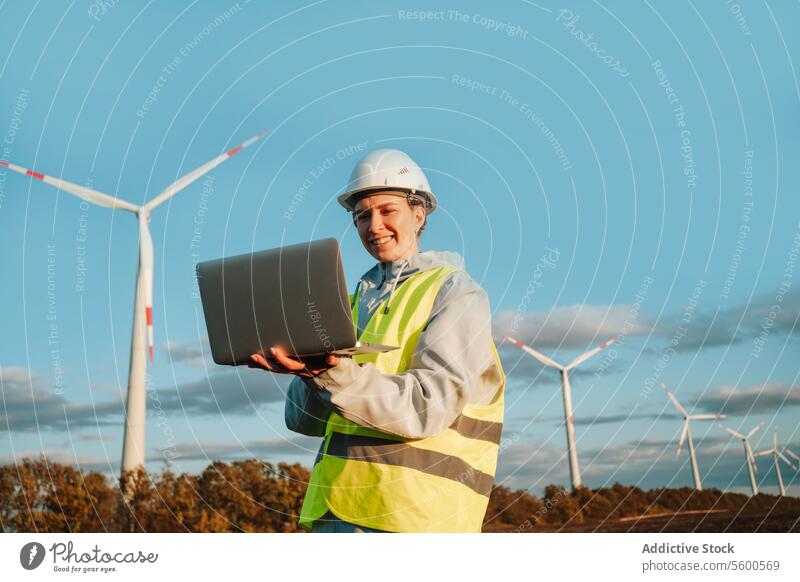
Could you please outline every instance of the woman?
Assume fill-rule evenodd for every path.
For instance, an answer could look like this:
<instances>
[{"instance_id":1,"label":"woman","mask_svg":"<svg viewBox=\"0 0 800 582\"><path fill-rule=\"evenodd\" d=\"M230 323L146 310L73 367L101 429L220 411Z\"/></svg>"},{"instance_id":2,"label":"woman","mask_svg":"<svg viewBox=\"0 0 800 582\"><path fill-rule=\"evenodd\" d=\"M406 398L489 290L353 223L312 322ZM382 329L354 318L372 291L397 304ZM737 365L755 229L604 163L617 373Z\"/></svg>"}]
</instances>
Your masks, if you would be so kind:
<instances>
[{"instance_id":1,"label":"woman","mask_svg":"<svg viewBox=\"0 0 800 582\"><path fill-rule=\"evenodd\" d=\"M325 437L313 469L299 524L313 531L480 531L495 473L503 415L504 376L491 335L490 307L486 293L463 269L463 260L454 252L420 251L418 238L437 202L421 169L404 152L383 149L368 153L355 167L350 190L337 199L350 212L365 250L379 262L361 278L351 299L359 340L401 346L397 351L344 358L334 356L301 360L290 357L278 348L252 356L253 365L272 372L296 374L288 389L285 413L287 428L302 434Z\"/></svg>"}]
</instances>

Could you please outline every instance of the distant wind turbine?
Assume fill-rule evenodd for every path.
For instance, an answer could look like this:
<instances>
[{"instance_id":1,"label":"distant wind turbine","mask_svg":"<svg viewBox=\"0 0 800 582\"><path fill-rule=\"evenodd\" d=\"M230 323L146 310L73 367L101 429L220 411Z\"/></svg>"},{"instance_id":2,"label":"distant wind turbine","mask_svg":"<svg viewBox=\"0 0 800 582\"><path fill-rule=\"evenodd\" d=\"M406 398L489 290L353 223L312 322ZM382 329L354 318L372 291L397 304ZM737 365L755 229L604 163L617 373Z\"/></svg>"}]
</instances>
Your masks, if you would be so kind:
<instances>
[{"instance_id":1,"label":"distant wind turbine","mask_svg":"<svg viewBox=\"0 0 800 582\"><path fill-rule=\"evenodd\" d=\"M92 203L117 210L125 210L137 215L139 226L139 259L134 306L124 441L122 457L122 487L126 495L129 489L124 482L125 473L144 466L145 452L146 382L146 367L145 344L149 349L149 357L153 359L152 303L153 293L153 244L148 225L152 210L240 151L266 135L269 130L260 133L181 177L144 205L138 206L110 195L87 188L4 161L0 161L1 166L51 185Z\"/></svg>"},{"instance_id":2,"label":"distant wind turbine","mask_svg":"<svg viewBox=\"0 0 800 582\"><path fill-rule=\"evenodd\" d=\"M755 476L757 468L752 450L749 443L749 438L764 425L763 420L745 436L720 423L719 426L738 439L742 440L744 447L746 464L747 464L751 487L753 495L758 495L758 489Z\"/></svg>"},{"instance_id":3,"label":"distant wind turbine","mask_svg":"<svg viewBox=\"0 0 800 582\"><path fill-rule=\"evenodd\" d=\"M775 427L773 431L773 447L770 449L754 453L754 457L772 455L779 486L780 496L785 496L786 494L785 488L781 473L779 461L782 461L794 469L798 468L778 449L777 440L777 427ZM799 458L795 454L787 449L784 450L796 458Z\"/></svg>"},{"instance_id":4,"label":"distant wind turbine","mask_svg":"<svg viewBox=\"0 0 800 582\"><path fill-rule=\"evenodd\" d=\"M572 407L571 390L568 373L572 369L615 342L617 338L611 339L575 359L567 365L562 365L510 336L505 337L518 347L531 355L545 365L559 370L561 376L568 454L571 480L573 492L582 486L574 433L574 421Z\"/></svg>"},{"instance_id":5,"label":"distant wind turbine","mask_svg":"<svg viewBox=\"0 0 800 582\"><path fill-rule=\"evenodd\" d=\"M800 463L800 456L799 456L787 447L784 447L783 453L784 452L788 454L792 457L799 463Z\"/></svg>"},{"instance_id":6,"label":"distant wind turbine","mask_svg":"<svg viewBox=\"0 0 800 582\"><path fill-rule=\"evenodd\" d=\"M725 415L715 414L703 414L689 415L674 395L662 381L660 386L684 418L683 428L676 452L676 458L680 455L684 441L688 439L688 445L695 488L698 491L702 491L702 485L697 462L695 449L690 428L690 420L717 420L727 418Z\"/></svg>"}]
</instances>

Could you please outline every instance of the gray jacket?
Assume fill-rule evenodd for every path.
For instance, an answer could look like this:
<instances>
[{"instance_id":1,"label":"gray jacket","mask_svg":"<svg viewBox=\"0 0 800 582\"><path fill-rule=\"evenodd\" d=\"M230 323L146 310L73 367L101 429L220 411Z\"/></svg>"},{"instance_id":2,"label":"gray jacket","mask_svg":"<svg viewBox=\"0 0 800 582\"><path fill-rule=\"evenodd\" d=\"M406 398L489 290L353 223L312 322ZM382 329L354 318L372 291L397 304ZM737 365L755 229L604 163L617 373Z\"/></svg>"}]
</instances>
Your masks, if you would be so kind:
<instances>
[{"instance_id":1,"label":"gray jacket","mask_svg":"<svg viewBox=\"0 0 800 582\"><path fill-rule=\"evenodd\" d=\"M285 411L286 425L290 430L312 436L324 436L326 423L332 410L355 423L405 438L423 438L441 433L455 421L466 404L490 404L502 383L502 376L491 351L491 314L487 293L465 272L459 269L448 276L435 299L427 327L420 335L409 369L401 374L383 374L372 363L358 364L351 358L341 358L339 364L311 379L294 378L288 389ZM359 280L358 331L362 331L377 307L408 277L420 271L447 264L463 269L463 260L456 252L424 251L402 261L377 264Z\"/></svg>"}]
</instances>

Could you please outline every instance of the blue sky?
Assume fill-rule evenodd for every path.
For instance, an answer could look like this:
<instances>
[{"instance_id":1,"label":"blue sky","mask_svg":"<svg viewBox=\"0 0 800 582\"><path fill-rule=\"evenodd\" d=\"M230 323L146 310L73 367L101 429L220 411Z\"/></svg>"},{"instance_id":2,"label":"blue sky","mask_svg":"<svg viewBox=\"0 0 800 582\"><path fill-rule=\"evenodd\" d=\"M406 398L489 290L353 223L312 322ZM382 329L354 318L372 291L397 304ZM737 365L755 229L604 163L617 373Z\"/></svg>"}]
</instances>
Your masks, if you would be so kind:
<instances>
[{"instance_id":1,"label":"blue sky","mask_svg":"<svg viewBox=\"0 0 800 582\"><path fill-rule=\"evenodd\" d=\"M177 470L196 471L212 460L250 457L311 463L318 441L287 432L282 418L284 379L210 363L200 302L193 285L194 262L328 236L341 239L349 284L373 264L335 200L360 153L380 146L406 149L426 170L441 204L423 235L423 249L457 250L491 298L497 342L507 332L564 362L619 333L624 341L582 365L572 379L578 447L586 485L597 487L618 481L648 487L690 485L687 458L673 455L681 422L655 382L664 380L689 409L730 414L729 425L745 431L764 420L755 448L768 448L773 427L800 454L800 397L798 347L800 212L798 154L800 41L789 30L800 9L790 4L676 2L462 3L316 2L286 6L255 2L97 3L76 0L59 4L0 3L0 158L142 204L179 176L265 128L273 133L157 209L151 222L156 254L154 315L156 356L151 372L148 426L148 469L160 469L164 451L171 451ZM137 228L133 216L90 205L29 178L0 170L0 300L2 304L0 461L46 452L55 459L115 474L119 467L137 250ZM568 483L560 391L556 375L509 345L499 344L509 383L499 481L538 492L548 483ZM748 488L740 446L711 422L693 427L705 485L732 490ZM774 493L775 477L764 460L758 478Z\"/></svg>"}]
</instances>

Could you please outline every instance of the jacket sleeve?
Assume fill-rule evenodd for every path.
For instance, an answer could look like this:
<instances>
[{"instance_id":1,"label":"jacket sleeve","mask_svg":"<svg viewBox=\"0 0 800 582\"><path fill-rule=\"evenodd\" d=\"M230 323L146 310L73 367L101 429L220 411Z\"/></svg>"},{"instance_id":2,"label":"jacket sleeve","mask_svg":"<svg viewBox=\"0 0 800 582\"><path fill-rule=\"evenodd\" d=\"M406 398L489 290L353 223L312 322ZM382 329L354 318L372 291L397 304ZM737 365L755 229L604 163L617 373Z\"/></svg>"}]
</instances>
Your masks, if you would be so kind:
<instances>
[{"instance_id":1,"label":"jacket sleeve","mask_svg":"<svg viewBox=\"0 0 800 582\"><path fill-rule=\"evenodd\" d=\"M289 384L285 405L285 422L288 429L309 436L324 436L328 419L332 410L318 398L316 385L296 375Z\"/></svg>"},{"instance_id":2,"label":"jacket sleeve","mask_svg":"<svg viewBox=\"0 0 800 582\"><path fill-rule=\"evenodd\" d=\"M420 336L408 370L398 374L383 374L373 363L357 364L353 359L343 358L339 364L310 380L319 388L318 397L340 415L353 422L405 438L423 438L439 434L452 424L472 397L474 390L484 371L494 363L491 347L491 318L487 294L466 273L456 272L447 279L438 294L427 326Z\"/></svg>"}]
</instances>

